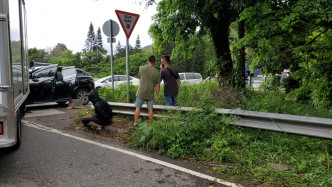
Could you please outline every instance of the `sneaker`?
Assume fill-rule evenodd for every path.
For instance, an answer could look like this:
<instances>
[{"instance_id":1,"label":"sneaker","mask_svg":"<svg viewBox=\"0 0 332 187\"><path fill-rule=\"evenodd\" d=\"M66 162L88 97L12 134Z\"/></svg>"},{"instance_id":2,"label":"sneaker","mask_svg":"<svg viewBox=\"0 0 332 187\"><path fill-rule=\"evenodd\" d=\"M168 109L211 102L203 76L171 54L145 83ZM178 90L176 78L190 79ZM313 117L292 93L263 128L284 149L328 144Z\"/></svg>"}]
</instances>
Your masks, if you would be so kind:
<instances>
[{"instance_id":1,"label":"sneaker","mask_svg":"<svg viewBox=\"0 0 332 187\"><path fill-rule=\"evenodd\" d=\"M102 127L96 127L95 131L96 130L97 131L101 131L102 129Z\"/></svg>"},{"instance_id":2,"label":"sneaker","mask_svg":"<svg viewBox=\"0 0 332 187\"><path fill-rule=\"evenodd\" d=\"M129 129L137 129L138 128L138 124L133 124L133 126Z\"/></svg>"}]
</instances>

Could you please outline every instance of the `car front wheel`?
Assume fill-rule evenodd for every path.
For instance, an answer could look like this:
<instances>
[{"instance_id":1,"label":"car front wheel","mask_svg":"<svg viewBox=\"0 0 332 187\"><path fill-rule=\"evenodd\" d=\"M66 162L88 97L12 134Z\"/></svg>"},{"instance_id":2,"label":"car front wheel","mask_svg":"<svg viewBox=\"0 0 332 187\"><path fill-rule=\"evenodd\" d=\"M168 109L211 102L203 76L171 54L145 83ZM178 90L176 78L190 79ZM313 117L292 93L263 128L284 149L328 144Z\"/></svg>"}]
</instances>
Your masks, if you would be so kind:
<instances>
[{"instance_id":1,"label":"car front wheel","mask_svg":"<svg viewBox=\"0 0 332 187\"><path fill-rule=\"evenodd\" d=\"M83 105L87 105L89 103L88 94L89 93L88 90L87 90L83 88L79 89L76 93L76 98L81 100L83 104Z\"/></svg>"}]
</instances>

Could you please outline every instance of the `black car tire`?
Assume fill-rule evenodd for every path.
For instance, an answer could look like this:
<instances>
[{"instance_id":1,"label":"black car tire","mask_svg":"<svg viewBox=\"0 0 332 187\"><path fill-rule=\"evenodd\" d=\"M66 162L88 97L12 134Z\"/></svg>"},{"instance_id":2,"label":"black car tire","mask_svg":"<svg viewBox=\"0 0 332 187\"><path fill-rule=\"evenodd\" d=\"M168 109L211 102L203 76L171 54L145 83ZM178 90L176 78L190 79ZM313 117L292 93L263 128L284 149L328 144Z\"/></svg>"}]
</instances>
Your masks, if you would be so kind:
<instances>
[{"instance_id":1,"label":"black car tire","mask_svg":"<svg viewBox=\"0 0 332 187\"><path fill-rule=\"evenodd\" d=\"M76 95L76 99L80 99L83 103L83 105L87 105L89 102L88 95L89 91L83 88L81 88L77 90Z\"/></svg>"}]
</instances>

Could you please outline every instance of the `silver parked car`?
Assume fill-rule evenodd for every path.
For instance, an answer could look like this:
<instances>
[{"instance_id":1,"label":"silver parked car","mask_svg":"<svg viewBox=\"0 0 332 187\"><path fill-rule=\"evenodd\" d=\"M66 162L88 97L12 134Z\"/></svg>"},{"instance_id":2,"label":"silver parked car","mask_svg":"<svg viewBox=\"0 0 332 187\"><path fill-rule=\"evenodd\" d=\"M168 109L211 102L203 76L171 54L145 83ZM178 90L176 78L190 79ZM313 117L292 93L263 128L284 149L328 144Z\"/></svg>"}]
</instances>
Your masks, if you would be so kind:
<instances>
[{"instance_id":1,"label":"silver parked car","mask_svg":"<svg viewBox=\"0 0 332 187\"><path fill-rule=\"evenodd\" d=\"M202 83L203 80L201 75L199 74L201 73L196 73L187 72L183 73L179 73L180 79L181 79L181 83L195 84Z\"/></svg>"},{"instance_id":2,"label":"silver parked car","mask_svg":"<svg viewBox=\"0 0 332 187\"><path fill-rule=\"evenodd\" d=\"M216 76L208 76L203 82L203 83L210 82L218 82L218 77Z\"/></svg>"},{"instance_id":3,"label":"silver parked car","mask_svg":"<svg viewBox=\"0 0 332 187\"><path fill-rule=\"evenodd\" d=\"M106 86L112 87L112 76L106 76L108 77L104 77L95 81L95 86L97 89L101 87L108 87ZM125 75L114 75L114 87L118 87L120 84L124 84L127 83L127 76ZM130 82L131 84L135 85L139 85L139 79L131 76L129 76Z\"/></svg>"}]
</instances>

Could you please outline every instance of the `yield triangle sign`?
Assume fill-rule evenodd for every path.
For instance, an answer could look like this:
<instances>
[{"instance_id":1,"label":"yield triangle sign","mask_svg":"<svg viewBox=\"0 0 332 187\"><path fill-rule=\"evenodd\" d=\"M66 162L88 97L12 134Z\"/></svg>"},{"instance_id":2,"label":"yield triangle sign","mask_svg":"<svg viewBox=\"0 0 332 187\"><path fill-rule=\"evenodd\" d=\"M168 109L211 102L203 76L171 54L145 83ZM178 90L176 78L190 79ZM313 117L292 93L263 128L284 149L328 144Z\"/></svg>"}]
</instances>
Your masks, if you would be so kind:
<instances>
[{"instance_id":1,"label":"yield triangle sign","mask_svg":"<svg viewBox=\"0 0 332 187\"><path fill-rule=\"evenodd\" d=\"M134 28L138 20L140 15L138 14L131 13L118 10L115 10L117 16L125 33L127 38L129 39Z\"/></svg>"}]
</instances>

